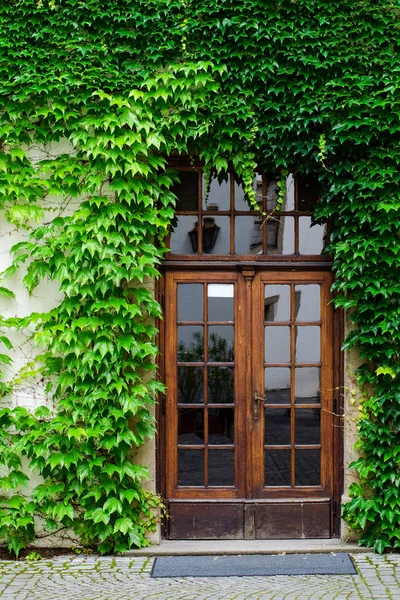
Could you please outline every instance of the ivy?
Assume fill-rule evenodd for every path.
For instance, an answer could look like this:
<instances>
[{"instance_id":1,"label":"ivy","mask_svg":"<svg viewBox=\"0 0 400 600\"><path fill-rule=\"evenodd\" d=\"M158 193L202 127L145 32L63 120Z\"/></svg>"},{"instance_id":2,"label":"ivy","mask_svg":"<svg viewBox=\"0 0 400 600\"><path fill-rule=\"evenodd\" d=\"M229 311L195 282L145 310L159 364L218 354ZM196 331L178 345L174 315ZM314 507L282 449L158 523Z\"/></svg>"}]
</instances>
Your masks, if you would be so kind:
<instances>
[{"instance_id":1,"label":"ivy","mask_svg":"<svg viewBox=\"0 0 400 600\"><path fill-rule=\"evenodd\" d=\"M0 462L3 466L0 534L16 554L38 535L35 520L39 514L48 532L72 528L85 544L107 553L147 544L145 533L155 528L158 499L143 490L144 468L131 461L133 451L155 432L150 409L162 387L156 379L155 319L162 314L146 283L158 275L157 267L165 253L164 240L174 213L175 198L171 189L178 176L168 166L168 156L199 156L206 173L223 172L230 163L243 181L250 202L255 203L252 181L256 165L270 172L300 171L317 173L325 190L315 218L331 220L330 251L334 258L336 305L350 310L355 327L344 345L358 348L364 362L357 375L364 390L358 442L361 457L353 466L361 476L342 515L362 535L361 542L380 551L400 545L399 405L400 289L398 274L400 193L399 108L400 104L399 0L265 0L197 0L3 0L0 10L0 208L11 223L27 232L25 240L12 248L13 263L2 276L0 295L3 303L14 296L6 281L20 267L25 268L24 284L31 293L40 281L49 279L58 283L63 300L51 311L1 321L0 366L10 364L10 328L33 331L33 340L41 349L35 363L27 366L22 375L45 379L55 411L41 407L34 413L21 408L1 410ZM22 455L44 478L28 499L21 490L27 481L21 466ZM0 381L0 394L10 394L12 382ZM40 148L39 159L31 150Z\"/></svg>"}]
</instances>

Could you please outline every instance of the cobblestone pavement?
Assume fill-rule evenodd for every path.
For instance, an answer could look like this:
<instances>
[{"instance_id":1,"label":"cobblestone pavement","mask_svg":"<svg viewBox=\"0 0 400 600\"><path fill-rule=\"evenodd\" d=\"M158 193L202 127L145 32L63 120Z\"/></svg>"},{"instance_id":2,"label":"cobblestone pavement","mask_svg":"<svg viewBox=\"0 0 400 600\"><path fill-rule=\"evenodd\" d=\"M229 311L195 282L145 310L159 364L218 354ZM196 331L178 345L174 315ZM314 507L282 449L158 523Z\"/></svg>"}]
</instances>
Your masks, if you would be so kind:
<instances>
[{"instance_id":1,"label":"cobblestone pavement","mask_svg":"<svg viewBox=\"0 0 400 600\"><path fill-rule=\"evenodd\" d=\"M72 557L62 556L55 559L29 563L0 561L0 600L170 600L315 600L319 599L328 600L385 599L400 600L400 555L379 556L371 554L359 554L353 556L359 574L343 576L292 576L256 577L151 579L150 574L153 560L145 557Z\"/></svg>"}]
</instances>

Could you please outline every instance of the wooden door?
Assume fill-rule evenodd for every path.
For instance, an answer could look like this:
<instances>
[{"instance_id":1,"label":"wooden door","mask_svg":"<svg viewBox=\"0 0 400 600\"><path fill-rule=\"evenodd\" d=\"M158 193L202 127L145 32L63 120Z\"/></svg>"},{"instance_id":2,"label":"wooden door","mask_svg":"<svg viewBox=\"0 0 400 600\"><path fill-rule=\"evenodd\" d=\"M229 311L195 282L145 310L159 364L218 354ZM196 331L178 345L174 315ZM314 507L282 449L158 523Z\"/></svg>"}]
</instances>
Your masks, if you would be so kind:
<instances>
[{"instance_id":1,"label":"wooden door","mask_svg":"<svg viewBox=\"0 0 400 600\"><path fill-rule=\"evenodd\" d=\"M267 272L250 268L237 271L166 272L165 284L165 380L167 387L165 425L165 491L169 509L168 536L174 539L258 539L320 537L332 537L333 452L332 309L328 303L331 275L325 272Z\"/></svg>"}]
</instances>

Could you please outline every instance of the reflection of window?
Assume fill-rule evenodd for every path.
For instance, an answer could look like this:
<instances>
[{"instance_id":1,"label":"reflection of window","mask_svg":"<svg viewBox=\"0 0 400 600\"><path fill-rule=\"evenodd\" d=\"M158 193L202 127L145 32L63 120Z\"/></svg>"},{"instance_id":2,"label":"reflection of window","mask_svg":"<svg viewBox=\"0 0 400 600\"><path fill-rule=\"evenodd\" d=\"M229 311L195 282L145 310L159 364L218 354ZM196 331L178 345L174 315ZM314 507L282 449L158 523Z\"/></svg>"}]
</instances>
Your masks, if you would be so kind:
<instances>
[{"instance_id":1,"label":"reflection of window","mask_svg":"<svg viewBox=\"0 0 400 600\"><path fill-rule=\"evenodd\" d=\"M277 304L279 299L279 295L274 295L276 296L271 296L267 298L265 298L264 303L264 320L267 321L274 321L276 316Z\"/></svg>"}]
</instances>

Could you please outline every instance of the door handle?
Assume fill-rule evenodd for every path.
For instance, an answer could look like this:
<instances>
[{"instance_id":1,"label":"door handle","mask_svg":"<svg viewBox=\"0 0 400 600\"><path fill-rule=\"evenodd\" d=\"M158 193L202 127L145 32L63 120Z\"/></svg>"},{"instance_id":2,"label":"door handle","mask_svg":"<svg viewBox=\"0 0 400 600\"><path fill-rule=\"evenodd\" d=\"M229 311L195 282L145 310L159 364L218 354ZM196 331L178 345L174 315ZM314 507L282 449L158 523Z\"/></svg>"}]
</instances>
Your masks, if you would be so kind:
<instances>
[{"instance_id":1,"label":"door handle","mask_svg":"<svg viewBox=\"0 0 400 600\"><path fill-rule=\"evenodd\" d=\"M254 421L258 421L259 417L259 404L262 399L263 401L263 398L258 395L258 391L256 387L254 390L253 397L253 417Z\"/></svg>"}]
</instances>

